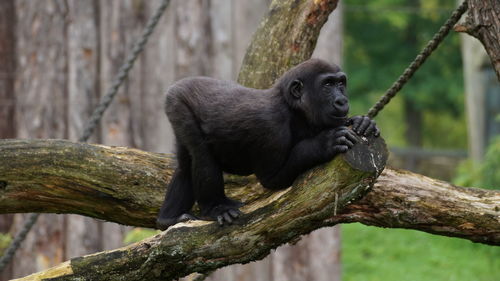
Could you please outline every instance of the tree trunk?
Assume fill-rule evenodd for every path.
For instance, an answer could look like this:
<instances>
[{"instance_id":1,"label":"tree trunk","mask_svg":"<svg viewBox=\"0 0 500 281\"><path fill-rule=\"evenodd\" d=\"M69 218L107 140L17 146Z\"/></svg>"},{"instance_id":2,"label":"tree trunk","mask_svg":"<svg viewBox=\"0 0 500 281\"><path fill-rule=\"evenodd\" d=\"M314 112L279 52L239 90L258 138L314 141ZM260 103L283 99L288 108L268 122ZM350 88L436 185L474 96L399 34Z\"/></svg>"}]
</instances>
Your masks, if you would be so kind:
<instances>
[{"instance_id":1,"label":"tree trunk","mask_svg":"<svg viewBox=\"0 0 500 281\"><path fill-rule=\"evenodd\" d=\"M16 25L14 0L8 0L4 1L0 1L0 138L15 138L15 108L14 79L16 69L15 64L15 58L16 54L15 49L15 25Z\"/></svg>"},{"instance_id":2,"label":"tree trunk","mask_svg":"<svg viewBox=\"0 0 500 281\"><path fill-rule=\"evenodd\" d=\"M415 98L407 95L403 95L404 116L406 128L405 129L405 137L407 145L412 148L417 148L422 146L422 123L423 119L422 112L415 102ZM416 33L417 25L417 15L412 14L405 32L406 36L406 46L413 46L413 53L417 53L419 51L418 47L417 32ZM404 168L412 171L416 171L418 166L418 158L410 156L405 161ZM420 0L407 0L406 4L411 7L420 7Z\"/></svg>"},{"instance_id":3,"label":"tree trunk","mask_svg":"<svg viewBox=\"0 0 500 281\"><path fill-rule=\"evenodd\" d=\"M176 80L189 76L209 75L210 71L210 52L211 34L209 13L208 13L211 1L196 0L192 1L180 1L174 4L175 14L175 23L174 27L177 46L176 47L177 52L175 65L176 75Z\"/></svg>"},{"instance_id":4,"label":"tree trunk","mask_svg":"<svg viewBox=\"0 0 500 281\"><path fill-rule=\"evenodd\" d=\"M99 66L98 62L100 58L99 47L99 10L97 1L68 1L68 12L67 16L69 20L67 27L68 33L67 43L68 63L68 89L66 93L68 101L67 107L68 113L68 133L70 139L75 140L80 138L86 121L89 117L99 98ZM80 256L102 250L100 229L101 223L94 219L78 215L64 216L66 230L63 243L64 253L64 259ZM90 142L97 142L101 139L97 136L90 138Z\"/></svg>"},{"instance_id":5,"label":"tree trunk","mask_svg":"<svg viewBox=\"0 0 500 281\"><path fill-rule=\"evenodd\" d=\"M330 13L336 8L338 0L297 1L281 0L274 0L271 4L269 13L263 21L254 35L246 53L238 78L238 82L245 86L258 89L267 88L273 84L285 71L309 58L313 52L321 28L327 20Z\"/></svg>"},{"instance_id":6,"label":"tree trunk","mask_svg":"<svg viewBox=\"0 0 500 281\"><path fill-rule=\"evenodd\" d=\"M233 28L232 34L233 38L232 40L233 48L233 73L232 80L237 80L247 50L252 41L252 37L265 16L269 11L269 6L272 1L270 0L255 0L251 1L245 0L230 0L233 6L232 20Z\"/></svg>"},{"instance_id":7,"label":"tree trunk","mask_svg":"<svg viewBox=\"0 0 500 281\"><path fill-rule=\"evenodd\" d=\"M455 31L465 32L479 39L484 46L490 58L492 64L496 72L498 80L500 81L500 39L499 41L500 25L500 2L497 0L468 0L468 8L467 17L465 23L456 27Z\"/></svg>"},{"instance_id":8,"label":"tree trunk","mask_svg":"<svg viewBox=\"0 0 500 281\"><path fill-rule=\"evenodd\" d=\"M466 34L462 34L462 54L464 65L464 82L468 128L468 139L470 156L475 164L479 164L483 159L488 141L487 126L487 121L495 118L494 114L489 117L487 106L496 106L487 102L487 97L488 87L492 85L488 81L490 76L488 72L492 69L491 62L495 65L495 57L497 61L496 73L499 78L500 52L498 49L490 49L490 60L484 46L491 48L496 48L500 46L497 42L490 42L496 38L494 33L496 28L496 37L498 42L498 30L500 30L500 24L497 20L495 25L495 12L496 18L500 17L500 5L494 1L490 3L479 1L468 1L469 8L465 24L458 25L455 29L459 31L464 31L480 39L480 41Z\"/></svg>"},{"instance_id":9,"label":"tree trunk","mask_svg":"<svg viewBox=\"0 0 500 281\"><path fill-rule=\"evenodd\" d=\"M15 65L15 27L16 23L15 12L15 5L13 0L0 1L0 139L5 138L15 138L16 134L15 113L15 97L14 86L16 66ZM13 223L14 215L4 215L0 217L0 233L4 235L11 235L10 231ZM12 266L8 265L0 275L0 280L8 280L12 273Z\"/></svg>"},{"instance_id":10,"label":"tree trunk","mask_svg":"<svg viewBox=\"0 0 500 281\"><path fill-rule=\"evenodd\" d=\"M404 114L406 127L405 134L406 141L410 148L417 148L421 147L422 143L422 114L421 110L416 107L415 103L411 98L406 97L403 98L404 110ZM409 155L405 160L404 168L412 171L416 171L418 166L418 161L417 157Z\"/></svg>"},{"instance_id":11,"label":"tree trunk","mask_svg":"<svg viewBox=\"0 0 500 281\"><path fill-rule=\"evenodd\" d=\"M18 20L15 26L14 33L16 37L16 62L17 70L15 78L17 138L68 138L67 117L68 113L67 104L68 77L67 50L68 35L67 30L68 23L66 2L61 0L49 1L30 1L20 0L15 2L15 15ZM13 264L13 276L22 276L58 264L65 259L64 254L65 226L63 216L50 214L41 216L14 257L14 261L24 261ZM24 221L25 215L17 214L14 223L16 231Z\"/></svg>"}]
</instances>

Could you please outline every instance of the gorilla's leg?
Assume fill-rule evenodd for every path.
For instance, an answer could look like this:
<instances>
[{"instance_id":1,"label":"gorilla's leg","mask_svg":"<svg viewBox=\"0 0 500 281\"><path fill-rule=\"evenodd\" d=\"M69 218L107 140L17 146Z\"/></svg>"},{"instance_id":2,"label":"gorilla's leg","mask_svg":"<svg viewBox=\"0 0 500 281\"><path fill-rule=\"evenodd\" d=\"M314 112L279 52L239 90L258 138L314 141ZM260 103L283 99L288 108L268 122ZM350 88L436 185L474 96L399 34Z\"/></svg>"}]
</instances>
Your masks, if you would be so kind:
<instances>
[{"instance_id":1,"label":"gorilla's leg","mask_svg":"<svg viewBox=\"0 0 500 281\"><path fill-rule=\"evenodd\" d=\"M224 191L224 186L222 170L213 158L211 152L206 144L201 143L191 150L192 160L192 178L195 197L200 207L202 215L217 220L220 225L226 223L231 224L233 220L241 214L238 208L242 205L240 202L227 198Z\"/></svg>"},{"instance_id":2,"label":"gorilla's leg","mask_svg":"<svg viewBox=\"0 0 500 281\"><path fill-rule=\"evenodd\" d=\"M217 162L215 161L207 143L204 141L206 137L201 130L196 117L193 112L185 102L178 99L174 95L170 99L170 107L167 102L167 114L179 143L187 150L191 164L190 176L191 182L191 189L186 185L179 189L179 193L189 192L185 189L192 193L200 208L201 214L217 220L220 224L231 223L234 218L238 217L240 213L238 208L242 203L226 198L224 191L224 185L222 171ZM166 200L175 200L175 196L174 198Z\"/></svg>"},{"instance_id":3,"label":"gorilla's leg","mask_svg":"<svg viewBox=\"0 0 500 281\"><path fill-rule=\"evenodd\" d=\"M177 146L177 158L178 166L168 186L166 195L157 220L157 227L163 230L179 222L191 219L197 219L189 213L194 203L194 196L191 178L191 158L186 148L179 144Z\"/></svg>"}]
</instances>

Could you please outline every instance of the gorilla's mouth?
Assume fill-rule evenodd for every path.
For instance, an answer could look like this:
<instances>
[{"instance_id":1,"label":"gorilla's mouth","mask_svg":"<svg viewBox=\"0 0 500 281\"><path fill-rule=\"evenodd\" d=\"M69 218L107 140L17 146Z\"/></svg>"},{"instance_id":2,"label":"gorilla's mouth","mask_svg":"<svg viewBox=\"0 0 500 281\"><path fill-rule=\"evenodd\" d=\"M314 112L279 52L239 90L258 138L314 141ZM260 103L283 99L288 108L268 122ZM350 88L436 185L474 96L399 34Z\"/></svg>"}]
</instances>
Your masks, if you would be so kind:
<instances>
[{"instance_id":1,"label":"gorilla's mouth","mask_svg":"<svg viewBox=\"0 0 500 281\"><path fill-rule=\"evenodd\" d=\"M330 115L334 118L346 118L349 111L349 108L348 104L346 104L342 106L334 106L330 113Z\"/></svg>"},{"instance_id":2,"label":"gorilla's mouth","mask_svg":"<svg viewBox=\"0 0 500 281\"><path fill-rule=\"evenodd\" d=\"M339 116L331 115L331 119L330 117L329 123L335 127L340 126L341 126L345 125L348 119L347 116L347 114L342 115L344 116Z\"/></svg>"},{"instance_id":3,"label":"gorilla's mouth","mask_svg":"<svg viewBox=\"0 0 500 281\"><path fill-rule=\"evenodd\" d=\"M332 113L331 116L333 118L346 118L347 116L347 112L343 113L345 112L340 113L338 112L334 112L336 113Z\"/></svg>"},{"instance_id":4,"label":"gorilla's mouth","mask_svg":"<svg viewBox=\"0 0 500 281\"><path fill-rule=\"evenodd\" d=\"M330 115L333 119L340 118L340 119L342 118L346 118L348 113L348 110L344 110L340 111L341 110L337 110L333 111Z\"/></svg>"}]
</instances>

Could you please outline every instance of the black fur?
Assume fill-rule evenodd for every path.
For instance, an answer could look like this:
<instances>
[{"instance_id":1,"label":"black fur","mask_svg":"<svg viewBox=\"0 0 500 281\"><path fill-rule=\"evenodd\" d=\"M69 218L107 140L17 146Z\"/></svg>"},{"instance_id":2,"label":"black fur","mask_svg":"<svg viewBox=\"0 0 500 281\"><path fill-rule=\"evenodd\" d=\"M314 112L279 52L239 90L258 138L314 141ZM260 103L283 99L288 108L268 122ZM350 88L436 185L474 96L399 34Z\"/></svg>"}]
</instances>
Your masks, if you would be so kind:
<instances>
[{"instance_id":1,"label":"black fur","mask_svg":"<svg viewBox=\"0 0 500 281\"><path fill-rule=\"evenodd\" d=\"M264 90L246 88L235 83L203 77L188 78L179 81L169 88L166 99L166 113L172 125L176 137L178 166L171 181L157 220L157 226L163 230L178 222L196 218L189 213L195 201L200 207L202 215L216 220L221 224L230 223L240 215L238 208L243 204L225 197L222 172L226 172L241 175L255 174L263 186L270 189L282 189L290 186L298 175L316 165L330 160L339 153L347 151L356 142L352 130L345 127L350 124L360 134L379 134L374 122L363 116L347 118L349 108L346 93L346 77L339 67L316 59L311 59L293 68L284 74L272 88Z\"/></svg>"}]
</instances>

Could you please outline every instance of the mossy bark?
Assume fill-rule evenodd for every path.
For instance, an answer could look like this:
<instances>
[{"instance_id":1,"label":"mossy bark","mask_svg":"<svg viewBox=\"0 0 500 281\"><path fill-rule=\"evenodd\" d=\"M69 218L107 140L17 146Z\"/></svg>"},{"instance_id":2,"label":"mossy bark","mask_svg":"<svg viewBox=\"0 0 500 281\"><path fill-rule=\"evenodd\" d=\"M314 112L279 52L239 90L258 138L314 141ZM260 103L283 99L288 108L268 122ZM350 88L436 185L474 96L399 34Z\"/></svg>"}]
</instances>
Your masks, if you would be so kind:
<instances>
[{"instance_id":1,"label":"mossy bark","mask_svg":"<svg viewBox=\"0 0 500 281\"><path fill-rule=\"evenodd\" d=\"M296 241L302 235L318 228L344 222L356 222L385 227L411 228L437 234L460 237L483 243L500 245L500 195L498 191L459 187L409 172L386 169L381 173L387 154L383 140L378 139L358 144L349 152L320 167L315 168L301 176L291 188L278 192L270 192L263 189L253 177L225 176L226 186L229 195L246 203L243 217L232 226L221 228L213 222L195 221L178 225L154 237L123 248L73 259L56 267L20 280L37 280L43 276L55 277L49 280L165 280L173 279L195 272L205 272L234 263L245 263L262 258L272 249L284 243ZM0 158L6 159L0 167L2 187L0 205L1 212L20 211L26 208L41 212L73 212L131 225L152 226L168 179L173 170L169 156L125 148L73 143L53 140L1 140L0 145ZM372 190L365 194L374 183Z\"/></svg>"},{"instance_id":2,"label":"mossy bark","mask_svg":"<svg viewBox=\"0 0 500 281\"><path fill-rule=\"evenodd\" d=\"M267 17L261 23L253 38L244 58L242 66L239 73L238 82L248 87L261 89L270 87L275 81L279 77L290 68L310 58L314 50L321 27L327 20L330 13L336 8L338 0L275 0L271 3Z\"/></svg>"},{"instance_id":3,"label":"mossy bark","mask_svg":"<svg viewBox=\"0 0 500 281\"><path fill-rule=\"evenodd\" d=\"M170 156L121 147L111 147L58 140L0 140L0 205L0 213L19 213L34 212L57 213L74 213L129 225L152 227L164 194L166 183L173 172L173 162Z\"/></svg>"},{"instance_id":4,"label":"mossy bark","mask_svg":"<svg viewBox=\"0 0 500 281\"><path fill-rule=\"evenodd\" d=\"M51 276L48 280L144 280L172 280L195 272L204 273L233 263L245 263L263 258L273 249L284 243L297 240L302 235L330 224L329 219L344 208L346 204L364 195L372 186L384 167L387 159L387 151L383 139L378 138L367 141L360 141L353 149L324 165L312 169L299 177L292 187L278 192L265 191L253 177L226 176L226 184L229 195L244 202L243 215L232 226L219 227L216 222L198 221L178 224L157 236L123 248L76 258L56 267L20 280L35 280L41 276ZM0 209L18 212L27 207L31 211L74 212L117 222L136 225L151 226L161 203L165 187L172 170L169 157L125 148L73 143L67 141L43 140L24 141L18 140L2 140L0 144L0 158L7 160L0 167L1 180L4 184L1 196Z\"/></svg>"},{"instance_id":5,"label":"mossy bark","mask_svg":"<svg viewBox=\"0 0 500 281\"><path fill-rule=\"evenodd\" d=\"M364 224L382 227L414 229L440 235L464 238L475 242L493 245L500 245L500 191L456 186L449 183L406 171L391 169L385 169L370 192L360 200L347 206L340 215L332 217L332 223L360 222Z\"/></svg>"},{"instance_id":6,"label":"mossy bark","mask_svg":"<svg viewBox=\"0 0 500 281\"><path fill-rule=\"evenodd\" d=\"M0 213L40 212L61 213L75 213L133 226L154 227L154 220L162 201L165 188L174 168L174 162L170 155L153 153L128 148L76 143L60 140L0 140L0 159L4 160L0 166ZM443 235L460 237L488 244L500 244L500 191L459 187L410 172L386 169L377 181L373 190L357 203L351 204L344 211L336 210L341 215L333 217L331 222L360 222L376 226L410 228ZM264 198L272 198L275 194L262 188L255 178L225 175L226 190L229 196L247 203L247 210L255 210L268 204ZM341 157L352 163L356 163L356 170L369 171L379 159L372 158L374 154L356 148ZM316 168L305 178L329 177L329 173L335 173L335 167L329 166L332 170ZM384 151L382 144L376 142L366 146L377 151Z\"/></svg>"}]
</instances>

